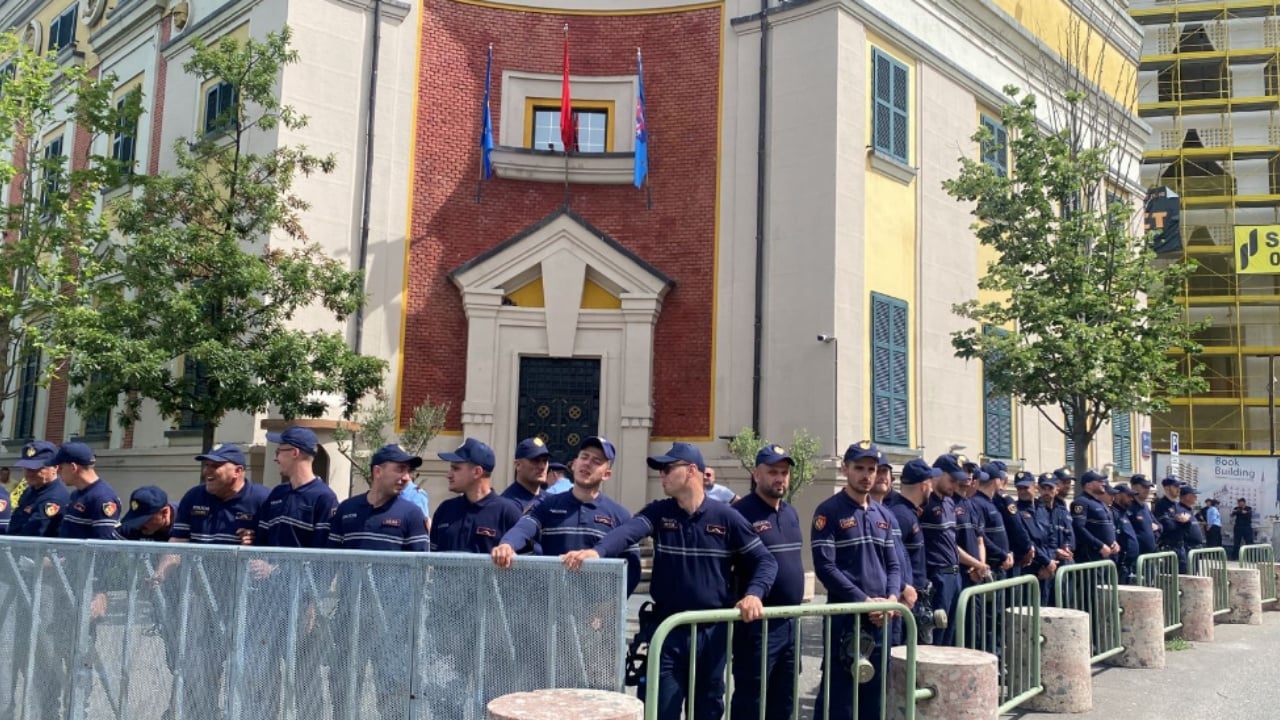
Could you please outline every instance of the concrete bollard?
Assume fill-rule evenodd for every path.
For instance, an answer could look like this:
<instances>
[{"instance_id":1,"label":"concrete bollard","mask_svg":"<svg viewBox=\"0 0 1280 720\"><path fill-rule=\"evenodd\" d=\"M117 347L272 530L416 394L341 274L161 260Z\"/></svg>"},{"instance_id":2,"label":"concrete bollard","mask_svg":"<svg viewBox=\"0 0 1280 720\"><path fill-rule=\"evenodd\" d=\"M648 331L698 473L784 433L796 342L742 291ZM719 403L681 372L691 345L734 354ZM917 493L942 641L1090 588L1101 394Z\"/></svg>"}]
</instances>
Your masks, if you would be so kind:
<instances>
[{"instance_id":1,"label":"concrete bollard","mask_svg":"<svg viewBox=\"0 0 1280 720\"><path fill-rule=\"evenodd\" d=\"M932 698L917 702L915 717L919 720L996 720L999 703L998 659L994 655L980 651L949 647L918 646L916 658L916 687L930 689L935 693ZM888 719L902 720L906 717L903 700L906 696L906 646L891 648L890 654Z\"/></svg>"},{"instance_id":2,"label":"concrete bollard","mask_svg":"<svg viewBox=\"0 0 1280 720\"><path fill-rule=\"evenodd\" d=\"M548 689L529 692L513 693L496 698L488 703L486 720L564 720L568 718L589 718L593 720L643 720L643 705L637 698L619 693L598 690L580 689Z\"/></svg>"},{"instance_id":3,"label":"concrete bollard","mask_svg":"<svg viewBox=\"0 0 1280 720\"><path fill-rule=\"evenodd\" d=\"M1214 601L1212 578L1202 576L1178 575L1178 586L1181 593L1181 619L1182 626L1178 632L1181 638L1188 641L1203 642L1212 642L1214 638L1214 617L1213 613Z\"/></svg>"},{"instance_id":4,"label":"concrete bollard","mask_svg":"<svg viewBox=\"0 0 1280 720\"><path fill-rule=\"evenodd\" d=\"M1107 660L1108 664L1129 668L1161 669L1165 667L1165 648L1163 606L1163 594L1160 589L1130 586L1122 586L1117 590L1121 611L1120 640L1125 649L1122 653Z\"/></svg>"},{"instance_id":5,"label":"concrete bollard","mask_svg":"<svg viewBox=\"0 0 1280 720\"><path fill-rule=\"evenodd\" d=\"M1090 657L1090 616L1084 611L1051 607L1045 607L1040 610L1042 641L1040 651L1041 681L1044 691L1025 702L1025 708L1041 712L1064 713L1089 712L1092 708L1092 677ZM1010 618L1011 626L1006 636L1023 636L1031 632L1031 612L1025 608L1011 608L1006 611Z\"/></svg>"},{"instance_id":6,"label":"concrete bollard","mask_svg":"<svg viewBox=\"0 0 1280 720\"><path fill-rule=\"evenodd\" d=\"M1230 611L1226 617L1226 622L1233 624L1260 625L1262 621L1261 587L1259 571L1253 568L1228 568L1229 594Z\"/></svg>"}]
</instances>

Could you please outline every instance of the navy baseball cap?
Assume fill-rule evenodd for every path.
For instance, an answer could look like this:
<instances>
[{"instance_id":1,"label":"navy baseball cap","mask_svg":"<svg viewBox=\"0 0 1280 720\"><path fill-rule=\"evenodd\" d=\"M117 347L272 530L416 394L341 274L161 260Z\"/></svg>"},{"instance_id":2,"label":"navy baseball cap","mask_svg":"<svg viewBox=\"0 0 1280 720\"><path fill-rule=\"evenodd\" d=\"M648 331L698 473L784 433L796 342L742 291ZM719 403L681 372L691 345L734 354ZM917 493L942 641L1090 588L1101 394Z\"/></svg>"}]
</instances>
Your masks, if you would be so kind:
<instances>
[{"instance_id":1,"label":"navy baseball cap","mask_svg":"<svg viewBox=\"0 0 1280 720\"><path fill-rule=\"evenodd\" d=\"M371 468L386 463L402 463L407 465L412 469L417 469L423 462L422 458L406 451L397 444L392 443L384 446L375 452L371 459Z\"/></svg>"},{"instance_id":2,"label":"navy baseball cap","mask_svg":"<svg viewBox=\"0 0 1280 720\"><path fill-rule=\"evenodd\" d=\"M1161 480L1161 486L1179 485L1180 481L1175 477L1171 476L1167 476Z\"/></svg>"},{"instance_id":3,"label":"navy baseball cap","mask_svg":"<svg viewBox=\"0 0 1280 720\"><path fill-rule=\"evenodd\" d=\"M1091 469L1082 474L1081 479L1082 484L1086 484L1097 481L1106 483L1107 479L1106 476Z\"/></svg>"},{"instance_id":4,"label":"navy baseball cap","mask_svg":"<svg viewBox=\"0 0 1280 720\"><path fill-rule=\"evenodd\" d=\"M851 444L846 450L843 456L843 463L855 462L862 459L870 458L875 459L878 464L881 456L880 451L876 445L866 440L862 440L857 443Z\"/></svg>"},{"instance_id":5,"label":"navy baseball cap","mask_svg":"<svg viewBox=\"0 0 1280 720\"><path fill-rule=\"evenodd\" d=\"M1180 487L1179 494L1180 496L1199 495L1198 489L1193 486L1189 485L1183 485Z\"/></svg>"},{"instance_id":6,"label":"navy baseball cap","mask_svg":"<svg viewBox=\"0 0 1280 720\"><path fill-rule=\"evenodd\" d=\"M962 468L963 457L948 453L938 456L932 466L949 475L956 481L966 481L970 479L969 473Z\"/></svg>"},{"instance_id":7,"label":"navy baseball cap","mask_svg":"<svg viewBox=\"0 0 1280 720\"><path fill-rule=\"evenodd\" d=\"M611 463L616 459L616 448L608 439L602 436L589 436L581 442L580 447L594 447L600 450L607 460Z\"/></svg>"},{"instance_id":8,"label":"navy baseball cap","mask_svg":"<svg viewBox=\"0 0 1280 720\"><path fill-rule=\"evenodd\" d=\"M53 461L58 449L55 444L47 441L34 441L24 445L21 451L19 460L15 462L13 466L24 469L37 470L53 465Z\"/></svg>"},{"instance_id":9,"label":"navy baseball cap","mask_svg":"<svg viewBox=\"0 0 1280 720\"><path fill-rule=\"evenodd\" d=\"M755 461L755 466L766 465L773 465L782 462L786 462L794 466L795 462L789 455L786 449L778 445L766 445L758 451Z\"/></svg>"},{"instance_id":10,"label":"navy baseball cap","mask_svg":"<svg viewBox=\"0 0 1280 720\"><path fill-rule=\"evenodd\" d=\"M1153 487L1153 485L1144 474L1136 474L1130 477L1130 485L1135 486L1149 488Z\"/></svg>"},{"instance_id":11,"label":"navy baseball cap","mask_svg":"<svg viewBox=\"0 0 1280 720\"><path fill-rule=\"evenodd\" d=\"M927 462L919 458L915 458L904 465L900 474L900 482L904 485L913 485L938 477L942 475L942 471L936 468L930 466Z\"/></svg>"},{"instance_id":12,"label":"navy baseball cap","mask_svg":"<svg viewBox=\"0 0 1280 720\"><path fill-rule=\"evenodd\" d=\"M198 461L209 461L217 463L230 463L242 467L247 467L246 459L241 449L237 446L233 444L220 444L208 452L194 458Z\"/></svg>"},{"instance_id":13,"label":"navy baseball cap","mask_svg":"<svg viewBox=\"0 0 1280 720\"><path fill-rule=\"evenodd\" d=\"M961 454L957 456L957 460L965 470L972 472L979 467L978 463L968 458L965 455Z\"/></svg>"},{"instance_id":14,"label":"navy baseball cap","mask_svg":"<svg viewBox=\"0 0 1280 720\"><path fill-rule=\"evenodd\" d=\"M680 442L675 442L669 450L664 454L647 458L647 464L651 469L660 470L675 462L684 461L696 466L701 472L705 472L706 468L701 452L694 446L688 443Z\"/></svg>"},{"instance_id":15,"label":"navy baseball cap","mask_svg":"<svg viewBox=\"0 0 1280 720\"><path fill-rule=\"evenodd\" d=\"M1117 494L1124 494L1134 496L1135 494L1128 483L1118 483L1112 487L1116 495Z\"/></svg>"},{"instance_id":16,"label":"navy baseball cap","mask_svg":"<svg viewBox=\"0 0 1280 720\"><path fill-rule=\"evenodd\" d=\"M878 467L887 467L892 468L892 465L883 451L880 451L878 458Z\"/></svg>"},{"instance_id":17,"label":"navy baseball cap","mask_svg":"<svg viewBox=\"0 0 1280 720\"><path fill-rule=\"evenodd\" d=\"M137 489L130 495L129 509L121 521L122 528L129 531L137 531L156 513L168 505L169 501L167 494L160 488L155 486L145 486Z\"/></svg>"},{"instance_id":18,"label":"navy baseball cap","mask_svg":"<svg viewBox=\"0 0 1280 720\"><path fill-rule=\"evenodd\" d=\"M548 470L558 472L564 475L568 475L568 468L566 464L559 462L550 462L548 465Z\"/></svg>"},{"instance_id":19,"label":"navy baseball cap","mask_svg":"<svg viewBox=\"0 0 1280 720\"><path fill-rule=\"evenodd\" d=\"M990 482L991 476L987 473L979 469L974 470L970 480L975 480L980 483Z\"/></svg>"},{"instance_id":20,"label":"navy baseball cap","mask_svg":"<svg viewBox=\"0 0 1280 720\"><path fill-rule=\"evenodd\" d=\"M1053 471L1052 476L1060 483L1070 481L1076 479L1072 470L1064 466Z\"/></svg>"},{"instance_id":21,"label":"navy baseball cap","mask_svg":"<svg viewBox=\"0 0 1280 720\"><path fill-rule=\"evenodd\" d=\"M998 460L991 460L988 465L997 469L1001 472L1003 472L1007 474L1008 470L1007 464L1004 461L996 459Z\"/></svg>"},{"instance_id":22,"label":"navy baseball cap","mask_svg":"<svg viewBox=\"0 0 1280 720\"><path fill-rule=\"evenodd\" d=\"M53 459L52 464L56 465L71 463L85 467L92 466L96 460L92 449L88 445L78 442L67 442L60 447Z\"/></svg>"},{"instance_id":23,"label":"navy baseball cap","mask_svg":"<svg viewBox=\"0 0 1280 720\"><path fill-rule=\"evenodd\" d=\"M1043 473L1037 477L1037 481L1038 485L1045 486L1058 486L1058 479L1052 473Z\"/></svg>"},{"instance_id":24,"label":"navy baseball cap","mask_svg":"<svg viewBox=\"0 0 1280 720\"><path fill-rule=\"evenodd\" d=\"M1014 475L1014 485L1018 488L1026 488L1034 486L1036 483L1036 478L1030 471L1020 471Z\"/></svg>"},{"instance_id":25,"label":"navy baseball cap","mask_svg":"<svg viewBox=\"0 0 1280 720\"><path fill-rule=\"evenodd\" d=\"M316 456L318 449L318 439L315 433L309 429L297 425L286 428L282 433L267 432L268 441L278 444L293 447L309 455Z\"/></svg>"},{"instance_id":26,"label":"navy baseball cap","mask_svg":"<svg viewBox=\"0 0 1280 720\"><path fill-rule=\"evenodd\" d=\"M464 442L452 452L444 453L438 453L439 458L451 463L455 462L472 464L481 467L487 472L492 472L495 466L495 456L491 448L483 442L474 438L466 438Z\"/></svg>"},{"instance_id":27,"label":"navy baseball cap","mask_svg":"<svg viewBox=\"0 0 1280 720\"><path fill-rule=\"evenodd\" d=\"M981 471L984 474L988 476L988 480L1000 479L1004 481L1008 477L1005 468L997 466L995 462L982 466ZM982 481L981 477L978 478Z\"/></svg>"},{"instance_id":28,"label":"navy baseball cap","mask_svg":"<svg viewBox=\"0 0 1280 720\"><path fill-rule=\"evenodd\" d=\"M546 446L545 442L539 437L532 437L521 441L517 446L514 458L518 460L521 459L536 459L550 455L549 449Z\"/></svg>"}]
</instances>

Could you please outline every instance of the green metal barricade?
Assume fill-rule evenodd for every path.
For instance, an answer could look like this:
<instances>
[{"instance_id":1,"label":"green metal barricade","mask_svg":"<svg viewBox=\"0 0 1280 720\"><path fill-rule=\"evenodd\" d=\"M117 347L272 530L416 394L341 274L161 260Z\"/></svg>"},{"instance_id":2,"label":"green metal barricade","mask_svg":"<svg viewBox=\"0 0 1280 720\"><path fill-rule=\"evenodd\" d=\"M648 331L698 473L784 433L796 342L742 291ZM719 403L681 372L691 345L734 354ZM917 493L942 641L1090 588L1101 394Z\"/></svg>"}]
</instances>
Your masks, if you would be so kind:
<instances>
[{"instance_id":1,"label":"green metal barricade","mask_svg":"<svg viewBox=\"0 0 1280 720\"><path fill-rule=\"evenodd\" d=\"M1122 653L1124 649L1121 643L1120 610L1118 595L1118 574L1116 564L1109 559L1084 563L1060 566L1055 576L1055 603L1057 607L1081 610L1090 615L1092 664Z\"/></svg>"},{"instance_id":2,"label":"green metal barricade","mask_svg":"<svg viewBox=\"0 0 1280 720\"><path fill-rule=\"evenodd\" d=\"M999 714L1004 714L1042 692L1040 653L1041 636L1040 625L1040 585L1036 577L1025 576L976 585L962 590L957 603L956 646L990 652L998 657L1001 681Z\"/></svg>"},{"instance_id":3,"label":"green metal barricade","mask_svg":"<svg viewBox=\"0 0 1280 720\"><path fill-rule=\"evenodd\" d=\"M886 720L891 702L901 702L902 712L894 716L914 720L916 701L933 698L933 690L915 687L917 640L917 628L910 610L900 603L868 602L840 604L766 607L761 622L762 638L768 638L768 623L797 619L792 677L794 691L791 718L800 717L800 622L805 618L820 618L823 623L823 662L840 673L839 645L845 638L832 636L832 619L843 616L852 618L852 637L860 638L863 631L878 636L883 649L878 666L871 666L868 661L860 661L855 669L874 673L870 682L880 683L882 702L879 718ZM698 627L719 624L726 625L725 708L729 707L733 693L734 631L741 632L740 613L734 609L681 612L668 617L657 626L650 643L645 680L645 720L659 720L660 658L670 635L678 629L687 627L690 646L687 656L696 658L698 651ZM892 628L889 622L877 627L868 616L887 612L898 613L901 618L906 652L905 686L901 697L889 698L888 675ZM689 662L684 717L695 718L695 702L699 662ZM829 707L832 698L829 672L818 690L815 706ZM761 682L757 688L762 720L767 699L767 683ZM759 658L761 677L767 677L768 652L761 652ZM853 707L857 707L861 683L853 682Z\"/></svg>"},{"instance_id":4,"label":"green metal barricade","mask_svg":"<svg viewBox=\"0 0 1280 720\"><path fill-rule=\"evenodd\" d=\"M1213 580L1214 616L1225 614L1230 611L1230 592L1228 575L1227 571L1228 561L1225 548L1199 548L1191 550L1188 554L1188 567L1190 574L1209 577Z\"/></svg>"},{"instance_id":5,"label":"green metal barricade","mask_svg":"<svg viewBox=\"0 0 1280 720\"><path fill-rule=\"evenodd\" d=\"M1161 589L1163 596L1163 614L1166 633L1181 628L1181 593L1178 583L1178 559L1176 553L1167 551L1140 555L1137 560L1136 571L1138 582L1141 586Z\"/></svg>"},{"instance_id":6,"label":"green metal barricade","mask_svg":"<svg viewBox=\"0 0 1280 720\"><path fill-rule=\"evenodd\" d=\"M1239 551L1239 561L1242 567L1258 569L1260 576L1263 603L1277 600L1277 582L1274 550L1271 545L1261 544L1242 546Z\"/></svg>"}]
</instances>

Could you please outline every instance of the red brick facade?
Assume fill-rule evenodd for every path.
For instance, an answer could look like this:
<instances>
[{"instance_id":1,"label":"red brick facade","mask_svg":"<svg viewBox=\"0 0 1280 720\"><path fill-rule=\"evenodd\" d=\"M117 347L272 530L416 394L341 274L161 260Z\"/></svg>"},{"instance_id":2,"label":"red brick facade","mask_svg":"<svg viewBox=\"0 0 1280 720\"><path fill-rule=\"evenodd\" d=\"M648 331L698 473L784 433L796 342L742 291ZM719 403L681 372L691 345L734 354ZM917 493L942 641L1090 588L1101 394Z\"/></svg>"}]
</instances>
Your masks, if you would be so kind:
<instances>
[{"instance_id":1,"label":"red brick facade","mask_svg":"<svg viewBox=\"0 0 1280 720\"><path fill-rule=\"evenodd\" d=\"M494 57L491 109L495 133L499 133L503 70L559 74L562 69L563 25L569 23L572 75L634 75L636 47L644 51L652 210L646 210L644 191L626 186L575 185L570 188L571 209L676 282L664 301L656 329L654 367L654 436L696 437L710 434L711 412L716 192L722 9L717 7L659 14L586 16L520 12L440 0L424 0L413 185L402 410L406 414L426 397L451 403L448 427L459 429L466 374L467 323L458 291L447 273L559 209L564 201L563 185L494 178L485 183L482 203L475 203L486 48L492 42ZM498 136L502 145L520 141Z\"/></svg>"}]
</instances>

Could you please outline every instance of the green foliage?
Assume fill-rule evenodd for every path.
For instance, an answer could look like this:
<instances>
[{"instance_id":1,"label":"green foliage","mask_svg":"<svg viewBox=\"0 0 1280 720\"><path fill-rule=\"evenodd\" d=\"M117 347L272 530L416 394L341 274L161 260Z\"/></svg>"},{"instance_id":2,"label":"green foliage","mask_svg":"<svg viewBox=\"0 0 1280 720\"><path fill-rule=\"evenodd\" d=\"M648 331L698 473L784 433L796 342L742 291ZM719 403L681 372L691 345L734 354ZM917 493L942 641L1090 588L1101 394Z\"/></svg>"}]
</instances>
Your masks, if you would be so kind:
<instances>
[{"instance_id":1,"label":"green foliage","mask_svg":"<svg viewBox=\"0 0 1280 720\"><path fill-rule=\"evenodd\" d=\"M338 449L351 463L354 472L362 478L367 485L371 478L370 458L376 450L390 442L396 419L396 409L385 393L378 391L373 397L366 400L351 417L354 428L344 426L335 431ZM415 408L409 422L400 430L398 442L409 454L421 455L430 441L444 429L446 415L450 407L448 403L433 404L428 397Z\"/></svg>"},{"instance_id":2,"label":"green foliage","mask_svg":"<svg viewBox=\"0 0 1280 720\"><path fill-rule=\"evenodd\" d=\"M21 390L18 374L29 358L37 358L41 364L37 382L44 385L57 374L68 349L56 326L61 315L75 304L77 292L96 273L96 253L107 240L109 228L96 211L101 191L123 184L129 177L124 166L108 157L93 154L81 155L73 170L71 152L82 152L83 144L73 148L73 125L81 131L76 143L87 139L93 147L122 127L132 127L140 111L136 96L129 96L121 109L114 102L115 77L90 78L83 67L60 67L52 57L42 57L12 32L0 33L0 53L13 73L0 76L0 145L10 151L0 161L0 187L17 189L16 203L4 198L0 248L0 365L0 401L13 397ZM45 158L44 136L62 126L63 155Z\"/></svg>"},{"instance_id":3,"label":"green foliage","mask_svg":"<svg viewBox=\"0 0 1280 720\"><path fill-rule=\"evenodd\" d=\"M794 432L789 450L789 454L795 463L792 469L789 487L785 500L789 503L808 485L813 481L818 469L818 459L821 449L820 438L808 434L807 430L801 429ZM729 442L729 448L732 455L737 458L744 469L750 472L754 470L756 454L766 443L752 428L742 428Z\"/></svg>"},{"instance_id":4,"label":"green foliage","mask_svg":"<svg viewBox=\"0 0 1280 720\"><path fill-rule=\"evenodd\" d=\"M380 386L386 363L351 351L340 328L364 303L363 277L309 242L299 216L309 205L294 191L297 180L334 170L334 158L274 143L279 130L298 131L308 120L276 99L281 68L298 60L287 29L262 41L225 39L210 47L193 39L193 54L183 70L201 80L220 78L233 86L238 101L217 124L221 130L174 144L174 171L137 179L138 189L111 207L119 233L111 252L102 259L102 274L110 283L68 315L67 329L76 352L69 376L80 388L72 402L87 413L112 408L124 394L123 424L137 420L142 400L153 400L164 417L174 419L190 414L203 421L206 446L212 443L213 430L228 412L277 412L287 418L320 416L328 410L328 398L337 398L348 415L369 391ZM299 329L294 322L302 313L317 330ZM251 148L265 144L272 148L259 154Z\"/></svg>"},{"instance_id":5,"label":"green foliage","mask_svg":"<svg viewBox=\"0 0 1280 720\"><path fill-rule=\"evenodd\" d=\"M973 204L974 230L981 244L994 250L998 259L988 266L977 287L999 299L985 301L973 300L955 305L954 312L975 324L951 335L957 357L981 360L993 395L1006 395L1037 409L1076 444L1075 471L1082 471L1093 437L1114 412L1152 413L1167 410L1169 397L1202 391L1205 385L1193 357L1202 350L1192 337L1201 326L1189 323L1174 297L1194 265L1157 261L1145 238L1131 233L1132 207L1107 196L1108 171L1116 154L1113 144L1089 144L1088 122L1080 93L1068 93L1063 101L1068 119L1059 130L1046 130L1038 123L1035 98L1006 87L1012 101L1000 113L1009 137L1012 173L1004 178L980 161L962 156L960 174L943 186L955 199ZM1054 406L1077 421L1068 425L1044 410ZM985 127L973 137L979 142L992 140ZM1007 333L988 332L988 328L1005 328Z\"/></svg>"}]
</instances>

